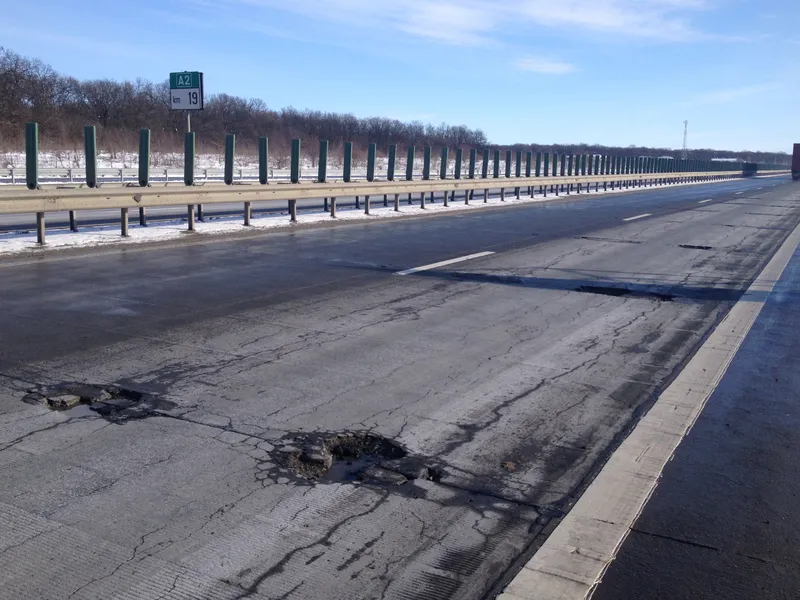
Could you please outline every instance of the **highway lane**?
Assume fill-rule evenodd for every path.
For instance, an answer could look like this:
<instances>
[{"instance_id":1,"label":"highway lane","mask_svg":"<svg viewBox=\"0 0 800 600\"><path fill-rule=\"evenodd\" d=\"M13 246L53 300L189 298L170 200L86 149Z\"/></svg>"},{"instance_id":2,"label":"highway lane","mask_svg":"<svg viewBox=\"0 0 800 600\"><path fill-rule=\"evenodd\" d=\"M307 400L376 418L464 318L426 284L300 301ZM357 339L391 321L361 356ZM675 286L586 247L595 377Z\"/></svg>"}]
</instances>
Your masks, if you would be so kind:
<instances>
[{"instance_id":1,"label":"highway lane","mask_svg":"<svg viewBox=\"0 0 800 600\"><path fill-rule=\"evenodd\" d=\"M274 233L246 238L0 261L0 469L7 484L0 493L0 598L107 598L123 592L129 597L256 598L483 598L491 595L535 547L656 392L666 384L800 219L799 187L783 180L768 179L610 195L430 218ZM28 390L69 381L115 384L151 395L106 408L61 413L21 401ZM304 477L344 443L346 432L369 432L389 440L364 442L382 461L340 460L317 478ZM475 258L398 276L398 272L488 252Z\"/></svg>"},{"instance_id":2,"label":"highway lane","mask_svg":"<svg viewBox=\"0 0 800 600\"><path fill-rule=\"evenodd\" d=\"M76 211L76 217L78 228L119 223L119 211L115 209L102 210ZM739 180L709 184L710 197L723 195L730 189L747 190L774 184L775 177ZM15 214L13 215L0 215L0 232L35 230L36 219L34 214ZM204 220L212 220L216 218L243 215L243 203L206 204L203 209ZM147 210L148 222L185 219L187 210L183 207L152 207ZM271 202L253 202L252 211L254 216L261 214L289 214L285 200ZM47 212L47 227L61 229L70 228L69 212ZM298 200L298 211L318 211L323 209L324 204L323 199ZM355 209L356 197L337 198L337 208L342 210ZM491 188L490 197L496 201L500 195L500 188ZM383 205L383 197L372 197L373 205ZM133 211L130 216L132 224L138 222L137 211ZM482 192L478 191L479 198L475 198L472 202L482 202ZM407 196L400 199L403 205L409 205ZM442 202L442 194L435 194L436 202ZM419 205L419 198L412 198L412 205ZM391 207L394 198L390 196L388 202ZM463 195L455 202L462 202ZM562 191L558 197L566 195ZM574 190L571 195L578 195Z\"/></svg>"}]
</instances>

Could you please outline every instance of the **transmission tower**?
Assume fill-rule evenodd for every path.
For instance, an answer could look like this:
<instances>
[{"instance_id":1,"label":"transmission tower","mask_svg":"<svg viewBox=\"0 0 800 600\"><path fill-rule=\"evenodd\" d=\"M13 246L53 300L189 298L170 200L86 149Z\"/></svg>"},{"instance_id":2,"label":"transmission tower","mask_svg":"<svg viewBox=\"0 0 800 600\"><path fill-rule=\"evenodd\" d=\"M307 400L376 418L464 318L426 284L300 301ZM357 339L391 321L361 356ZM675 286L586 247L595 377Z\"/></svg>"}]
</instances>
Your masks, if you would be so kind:
<instances>
[{"instance_id":1,"label":"transmission tower","mask_svg":"<svg viewBox=\"0 0 800 600\"><path fill-rule=\"evenodd\" d=\"M687 145L688 137L688 120L684 120L684 131L682 151L681 155L681 159L684 160L688 159L688 143Z\"/></svg>"}]
</instances>

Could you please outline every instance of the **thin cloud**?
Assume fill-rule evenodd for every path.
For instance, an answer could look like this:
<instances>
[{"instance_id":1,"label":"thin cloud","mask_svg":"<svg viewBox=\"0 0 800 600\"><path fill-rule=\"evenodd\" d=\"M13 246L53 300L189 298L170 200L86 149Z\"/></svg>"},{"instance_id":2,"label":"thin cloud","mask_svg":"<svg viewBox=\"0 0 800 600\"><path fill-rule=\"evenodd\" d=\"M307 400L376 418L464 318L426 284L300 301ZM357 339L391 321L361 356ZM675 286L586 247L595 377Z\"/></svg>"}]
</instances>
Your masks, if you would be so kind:
<instances>
[{"instance_id":1,"label":"thin cloud","mask_svg":"<svg viewBox=\"0 0 800 600\"><path fill-rule=\"evenodd\" d=\"M544 74L556 75L573 73L578 70L576 66L567 62L541 57L527 56L518 59L514 63L515 68L522 71Z\"/></svg>"},{"instance_id":2,"label":"thin cloud","mask_svg":"<svg viewBox=\"0 0 800 600\"><path fill-rule=\"evenodd\" d=\"M780 86L776 83L766 83L764 84L734 88L722 89L709 91L697 94L682 104L683 107L711 106L731 103L774 91Z\"/></svg>"},{"instance_id":3,"label":"thin cloud","mask_svg":"<svg viewBox=\"0 0 800 600\"><path fill-rule=\"evenodd\" d=\"M715 0L713 5L706 0L562 0L554 3L550 0L393 0L256 0L217 0L212 4L231 17L259 22L278 11L297 15L310 20L336 23L343 31L355 28L380 34L393 30L446 45L471 45L504 44L509 32L536 26L564 31L609 34L624 38L637 38L663 42L680 42L710 40L723 41L737 41L744 38L697 29L690 20L700 11L711 11L724 0ZM183 0L191 7L209 6L208 0Z\"/></svg>"}]
</instances>

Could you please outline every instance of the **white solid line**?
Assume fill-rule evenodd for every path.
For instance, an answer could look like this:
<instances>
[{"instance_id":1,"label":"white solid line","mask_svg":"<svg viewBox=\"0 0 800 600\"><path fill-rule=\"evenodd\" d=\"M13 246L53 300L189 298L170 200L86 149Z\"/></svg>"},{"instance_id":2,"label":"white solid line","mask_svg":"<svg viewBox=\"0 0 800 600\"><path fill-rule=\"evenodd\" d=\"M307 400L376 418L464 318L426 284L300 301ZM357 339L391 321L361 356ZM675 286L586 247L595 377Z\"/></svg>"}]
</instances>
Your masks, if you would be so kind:
<instances>
[{"instance_id":1,"label":"white solid line","mask_svg":"<svg viewBox=\"0 0 800 600\"><path fill-rule=\"evenodd\" d=\"M452 259L417 267L397 272L395 273L398 275L406 275L422 271L424 271L452 264L487 256L494 254L492 251L486 251Z\"/></svg>"},{"instance_id":2,"label":"white solid line","mask_svg":"<svg viewBox=\"0 0 800 600\"><path fill-rule=\"evenodd\" d=\"M630 217L622 219L624 221L631 221L652 216L651 212L639 215Z\"/></svg>"},{"instance_id":3,"label":"white solid line","mask_svg":"<svg viewBox=\"0 0 800 600\"><path fill-rule=\"evenodd\" d=\"M701 204L707 203L712 201L714 199L705 199L698 202Z\"/></svg>"},{"instance_id":4,"label":"white solid line","mask_svg":"<svg viewBox=\"0 0 800 600\"><path fill-rule=\"evenodd\" d=\"M610 458L598 475L528 563L497 600L583 600L591 596L656 486L664 467L703 409L705 404L719 383L777 281L800 243L800 224L792 232L748 289L681 372Z\"/></svg>"}]
</instances>

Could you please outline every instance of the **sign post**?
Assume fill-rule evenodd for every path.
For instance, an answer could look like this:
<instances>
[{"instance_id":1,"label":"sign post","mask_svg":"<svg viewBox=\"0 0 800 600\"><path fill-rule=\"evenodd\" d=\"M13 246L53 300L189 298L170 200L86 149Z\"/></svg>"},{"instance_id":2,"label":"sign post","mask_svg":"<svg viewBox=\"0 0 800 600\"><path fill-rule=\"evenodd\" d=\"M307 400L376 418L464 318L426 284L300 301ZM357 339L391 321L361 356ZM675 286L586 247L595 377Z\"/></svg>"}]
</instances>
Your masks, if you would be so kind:
<instances>
[{"instance_id":1,"label":"sign post","mask_svg":"<svg viewBox=\"0 0 800 600\"><path fill-rule=\"evenodd\" d=\"M203 72L170 72L170 110L184 110L186 114L186 133L191 134L191 110L203 110L204 105L203 86ZM197 205L197 219L202 222L202 205ZM192 176L186 181L193 181L194 155L191 159Z\"/></svg>"}]
</instances>

